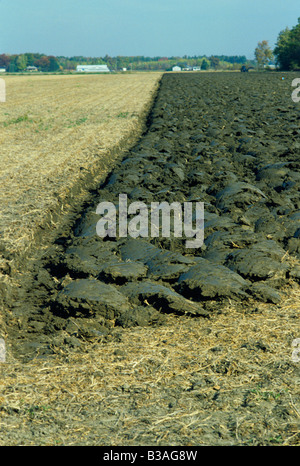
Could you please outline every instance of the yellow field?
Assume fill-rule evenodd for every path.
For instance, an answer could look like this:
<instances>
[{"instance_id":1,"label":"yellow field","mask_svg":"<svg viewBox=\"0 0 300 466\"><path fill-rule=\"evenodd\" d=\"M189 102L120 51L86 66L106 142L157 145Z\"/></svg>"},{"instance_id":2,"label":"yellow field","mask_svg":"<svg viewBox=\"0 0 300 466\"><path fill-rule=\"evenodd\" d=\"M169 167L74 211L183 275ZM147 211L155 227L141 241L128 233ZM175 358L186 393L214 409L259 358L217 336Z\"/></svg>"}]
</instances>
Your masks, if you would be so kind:
<instances>
[{"instance_id":1,"label":"yellow field","mask_svg":"<svg viewBox=\"0 0 300 466\"><path fill-rule=\"evenodd\" d=\"M34 239L39 226L45 229L55 228L55 224L69 209L69 196L73 187L90 175L95 181L103 176L108 159L112 162L113 153L128 146L141 131L143 120L161 76L160 72L122 75L85 75L11 76L5 77L6 87L6 103L0 103L0 143L1 177L0 200L2 210L0 224L2 247L14 255L27 250L34 244ZM78 205L85 194L84 187L85 183L81 183L81 190L76 193Z\"/></svg>"}]
</instances>

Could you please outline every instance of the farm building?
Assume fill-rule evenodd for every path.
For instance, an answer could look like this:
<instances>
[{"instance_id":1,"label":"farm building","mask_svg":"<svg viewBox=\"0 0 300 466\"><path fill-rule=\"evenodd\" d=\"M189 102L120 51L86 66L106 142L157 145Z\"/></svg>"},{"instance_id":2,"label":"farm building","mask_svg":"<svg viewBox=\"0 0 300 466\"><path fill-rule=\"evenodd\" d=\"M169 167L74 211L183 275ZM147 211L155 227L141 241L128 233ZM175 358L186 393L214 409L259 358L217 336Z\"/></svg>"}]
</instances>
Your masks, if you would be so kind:
<instances>
[{"instance_id":1,"label":"farm building","mask_svg":"<svg viewBox=\"0 0 300 466\"><path fill-rule=\"evenodd\" d=\"M107 65L78 65L76 69L77 72L92 72L99 73L106 72L110 72L109 67L108 69Z\"/></svg>"},{"instance_id":2,"label":"farm building","mask_svg":"<svg viewBox=\"0 0 300 466\"><path fill-rule=\"evenodd\" d=\"M6 69L4 68L0 68L0 73L2 73L6 72Z\"/></svg>"},{"instance_id":3,"label":"farm building","mask_svg":"<svg viewBox=\"0 0 300 466\"><path fill-rule=\"evenodd\" d=\"M38 68L34 66L27 66L26 71L33 72L38 71Z\"/></svg>"},{"instance_id":4,"label":"farm building","mask_svg":"<svg viewBox=\"0 0 300 466\"><path fill-rule=\"evenodd\" d=\"M172 71L181 71L181 67L177 66L173 66L172 69Z\"/></svg>"}]
</instances>

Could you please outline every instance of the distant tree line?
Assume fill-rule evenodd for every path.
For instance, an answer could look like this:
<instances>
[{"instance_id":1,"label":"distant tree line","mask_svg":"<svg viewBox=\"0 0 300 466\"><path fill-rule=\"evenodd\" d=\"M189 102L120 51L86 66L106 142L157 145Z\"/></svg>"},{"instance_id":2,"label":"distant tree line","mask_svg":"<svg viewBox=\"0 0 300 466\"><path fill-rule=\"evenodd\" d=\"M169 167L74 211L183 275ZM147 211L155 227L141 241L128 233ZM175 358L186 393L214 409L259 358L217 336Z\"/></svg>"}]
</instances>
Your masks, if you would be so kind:
<instances>
[{"instance_id":1,"label":"distant tree line","mask_svg":"<svg viewBox=\"0 0 300 466\"><path fill-rule=\"evenodd\" d=\"M45 72L68 72L76 70L76 65L83 65L106 64L113 71L121 70L125 69L135 71L169 71L176 65L182 68L195 67L201 67L202 70L214 69L215 70L239 70L242 65L253 65L256 63L263 67L269 63L274 57L279 68L283 70L295 70L300 69L300 18L298 18L298 24L291 29L287 27L279 33L275 48L272 53L267 41L259 42L255 52L256 62L253 60L249 60L244 56L238 56L216 55L207 57L206 55L200 56L190 56L184 55L183 57L173 56L169 57L125 56L119 56L113 57L106 55L103 57L95 57L75 56L71 57L47 55L39 53L27 53L11 55L4 53L0 55L0 68L4 68L9 72L24 72L30 67L36 67L38 71Z\"/></svg>"},{"instance_id":2,"label":"distant tree line","mask_svg":"<svg viewBox=\"0 0 300 466\"><path fill-rule=\"evenodd\" d=\"M298 24L291 29L287 27L279 33L279 34L275 48L273 52L276 58L276 62L281 70L295 70L300 69L300 18L298 18Z\"/></svg>"},{"instance_id":3,"label":"distant tree line","mask_svg":"<svg viewBox=\"0 0 300 466\"><path fill-rule=\"evenodd\" d=\"M115 71L125 69L135 71L166 71L171 70L173 66L177 65L183 68L190 67L200 67L204 70L210 69L231 70L240 69L241 64L252 63L244 56L228 56L224 55L212 56L189 56L185 55L182 57L173 56L169 57L123 56L112 57L106 54L104 57L92 57L76 56L72 57L58 56L50 56L38 53L25 53L13 55L0 54L0 68L4 68L9 72L25 72L30 67L35 67L42 72L63 72L76 70L76 65L83 65L106 64L110 69Z\"/></svg>"},{"instance_id":4,"label":"distant tree line","mask_svg":"<svg viewBox=\"0 0 300 466\"><path fill-rule=\"evenodd\" d=\"M48 56L43 54L35 53L23 53L25 54L14 55L0 54L0 67L5 69L9 72L23 72L30 66L34 66L39 70L45 72L52 72L59 71L60 67L58 59L54 56Z\"/></svg>"}]
</instances>

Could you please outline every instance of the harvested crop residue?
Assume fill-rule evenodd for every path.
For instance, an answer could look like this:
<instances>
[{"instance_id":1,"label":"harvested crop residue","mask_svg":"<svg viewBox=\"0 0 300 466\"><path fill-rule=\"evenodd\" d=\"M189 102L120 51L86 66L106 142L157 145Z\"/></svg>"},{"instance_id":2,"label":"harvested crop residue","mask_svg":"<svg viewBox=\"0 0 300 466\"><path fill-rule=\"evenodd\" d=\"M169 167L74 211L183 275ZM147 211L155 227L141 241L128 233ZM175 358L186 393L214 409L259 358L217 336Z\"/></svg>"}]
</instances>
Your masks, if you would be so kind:
<instances>
[{"instance_id":1,"label":"harvested crop residue","mask_svg":"<svg viewBox=\"0 0 300 466\"><path fill-rule=\"evenodd\" d=\"M95 188L85 209L60 234L52 244L47 243L16 276L19 287L4 289L6 311L4 316L7 362L2 365L0 412L1 443L5 444L44 445L299 445L299 317L300 303L299 280L299 108L290 98L290 82L295 75L287 73L283 83L276 74L258 73L191 73L164 75L148 121L148 129L136 144L119 159L103 183ZM184 238L101 238L96 235L96 206L100 200L118 203L119 193L125 193L131 201L204 202L205 218L204 247L186 251Z\"/></svg>"}]
</instances>

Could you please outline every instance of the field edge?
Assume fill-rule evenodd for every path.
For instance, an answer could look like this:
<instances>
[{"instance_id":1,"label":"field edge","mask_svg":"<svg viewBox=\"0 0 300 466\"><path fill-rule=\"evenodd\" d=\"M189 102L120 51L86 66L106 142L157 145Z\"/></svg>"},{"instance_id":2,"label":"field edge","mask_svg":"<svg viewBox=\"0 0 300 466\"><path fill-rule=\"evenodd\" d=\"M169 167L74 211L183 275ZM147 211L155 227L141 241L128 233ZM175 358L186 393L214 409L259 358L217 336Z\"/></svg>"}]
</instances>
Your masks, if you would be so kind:
<instances>
[{"instance_id":1,"label":"field edge","mask_svg":"<svg viewBox=\"0 0 300 466\"><path fill-rule=\"evenodd\" d=\"M163 74L161 74L155 85L148 101L139 115L137 123L132 130L113 146L107 149L105 156L99 157L98 162L85 173L79 180L75 180L68 193L64 198L63 207L61 201L57 202L55 207L51 206L44 216L43 222L38 225L37 229L33 233L32 240L25 250L13 254L5 249L5 244L0 244L0 338L6 335L7 310L14 299L18 288L20 279L24 284L24 274L30 279L35 261L41 257L50 246L61 238L67 238L70 234L71 230L84 208L93 199L93 191L103 183L116 164L130 148L134 146L147 129L152 108L158 94Z\"/></svg>"}]
</instances>

